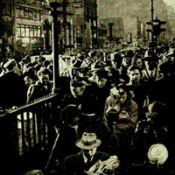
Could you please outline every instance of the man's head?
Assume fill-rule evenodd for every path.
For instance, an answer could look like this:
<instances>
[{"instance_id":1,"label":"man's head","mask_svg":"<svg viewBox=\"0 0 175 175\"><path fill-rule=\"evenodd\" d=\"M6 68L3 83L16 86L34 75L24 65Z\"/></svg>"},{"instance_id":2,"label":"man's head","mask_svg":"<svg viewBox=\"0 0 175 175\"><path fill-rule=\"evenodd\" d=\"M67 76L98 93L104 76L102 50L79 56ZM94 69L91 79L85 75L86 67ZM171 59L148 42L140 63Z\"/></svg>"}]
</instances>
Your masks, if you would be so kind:
<instances>
[{"instance_id":1,"label":"man's head","mask_svg":"<svg viewBox=\"0 0 175 175\"><path fill-rule=\"evenodd\" d=\"M44 84L48 84L49 82L49 76L50 72L46 69L42 68L44 69L41 68L37 73L38 78L40 82Z\"/></svg>"},{"instance_id":2,"label":"man's head","mask_svg":"<svg viewBox=\"0 0 175 175\"><path fill-rule=\"evenodd\" d=\"M119 103L122 104L123 104L127 101L128 95L128 91L125 85L123 84L119 84L117 87L118 95L119 99Z\"/></svg>"},{"instance_id":3,"label":"man's head","mask_svg":"<svg viewBox=\"0 0 175 175\"><path fill-rule=\"evenodd\" d=\"M165 56L167 57L169 62L172 63L174 63L175 61L175 48L170 48L168 54Z\"/></svg>"},{"instance_id":4,"label":"man's head","mask_svg":"<svg viewBox=\"0 0 175 175\"><path fill-rule=\"evenodd\" d=\"M141 58L137 58L135 62L135 65L141 69L143 66L143 62Z\"/></svg>"},{"instance_id":5,"label":"man's head","mask_svg":"<svg viewBox=\"0 0 175 175\"><path fill-rule=\"evenodd\" d=\"M78 81L72 80L70 83L70 88L71 92L74 97L81 97L84 93L86 86L82 81Z\"/></svg>"},{"instance_id":6,"label":"man's head","mask_svg":"<svg viewBox=\"0 0 175 175\"><path fill-rule=\"evenodd\" d=\"M141 75L140 70L137 66L133 66L129 67L128 71L128 75L130 79L130 82L133 84L139 84L141 79Z\"/></svg>"},{"instance_id":7,"label":"man's head","mask_svg":"<svg viewBox=\"0 0 175 175\"><path fill-rule=\"evenodd\" d=\"M96 73L96 82L99 88L102 88L106 85L108 77L108 73L104 70L98 70Z\"/></svg>"},{"instance_id":8,"label":"man's head","mask_svg":"<svg viewBox=\"0 0 175 175\"><path fill-rule=\"evenodd\" d=\"M157 56L154 52L155 51L149 50L148 49L145 53L145 55L143 59L145 61L145 65L147 65L149 69L149 70L153 70L157 65L158 61L158 57Z\"/></svg>"},{"instance_id":9,"label":"man's head","mask_svg":"<svg viewBox=\"0 0 175 175\"><path fill-rule=\"evenodd\" d=\"M29 76L28 75L24 77L24 81L27 86L29 86L33 83L33 79Z\"/></svg>"},{"instance_id":10,"label":"man's head","mask_svg":"<svg viewBox=\"0 0 175 175\"><path fill-rule=\"evenodd\" d=\"M7 72L11 71L17 74L20 74L21 73L18 65L16 60L14 59L10 59L4 64L4 68L5 68Z\"/></svg>"},{"instance_id":11,"label":"man's head","mask_svg":"<svg viewBox=\"0 0 175 175\"><path fill-rule=\"evenodd\" d=\"M83 153L86 157L93 157L95 154L98 146L99 147L101 144L101 140L99 139L97 139L97 137L96 133L90 132L84 132L82 135L81 139L80 139L76 142L76 146L80 148L81 148L81 149Z\"/></svg>"},{"instance_id":12,"label":"man's head","mask_svg":"<svg viewBox=\"0 0 175 175\"><path fill-rule=\"evenodd\" d=\"M124 67L129 67L130 66L132 61L130 57L126 55L126 56L123 57L122 64Z\"/></svg>"}]
</instances>

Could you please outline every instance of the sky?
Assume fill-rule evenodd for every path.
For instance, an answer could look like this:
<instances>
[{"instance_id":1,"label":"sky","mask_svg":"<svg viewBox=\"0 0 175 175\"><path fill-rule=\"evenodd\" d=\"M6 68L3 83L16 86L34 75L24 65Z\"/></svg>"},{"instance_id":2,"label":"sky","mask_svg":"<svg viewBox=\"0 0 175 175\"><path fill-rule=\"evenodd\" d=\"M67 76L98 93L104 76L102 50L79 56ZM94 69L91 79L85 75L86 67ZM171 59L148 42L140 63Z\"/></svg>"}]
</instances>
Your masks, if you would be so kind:
<instances>
[{"instance_id":1,"label":"sky","mask_svg":"<svg viewBox=\"0 0 175 175\"><path fill-rule=\"evenodd\" d=\"M174 12L175 10L175 0L165 0L163 1L174 8Z\"/></svg>"}]
</instances>

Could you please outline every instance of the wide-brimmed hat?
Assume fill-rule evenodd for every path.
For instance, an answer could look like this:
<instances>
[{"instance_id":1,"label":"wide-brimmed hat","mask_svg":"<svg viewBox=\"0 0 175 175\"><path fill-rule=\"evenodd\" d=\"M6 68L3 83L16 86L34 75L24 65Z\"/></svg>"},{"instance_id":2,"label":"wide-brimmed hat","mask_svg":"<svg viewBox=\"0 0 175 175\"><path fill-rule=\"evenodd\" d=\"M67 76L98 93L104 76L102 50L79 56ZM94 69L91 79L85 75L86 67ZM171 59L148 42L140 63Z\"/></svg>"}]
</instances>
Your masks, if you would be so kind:
<instances>
[{"instance_id":1,"label":"wide-brimmed hat","mask_svg":"<svg viewBox=\"0 0 175 175\"><path fill-rule=\"evenodd\" d=\"M97 148L99 145L100 147L101 141L100 139L97 139L97 137L95 133L90 133L84 132L82 135L81 139L80 139L76 142L76 146L82 149L87 149L85 150Z\"/></svg>"},{"instance_id":2,"label":"wide-brimmed hat","mask_svg":"<svg viewBox=\"0 0 175 175\"><path fill-rule=\"evenodd\" d=\"M153 57L154 56L154 52L151 50L146 50L144 55L143 59L148 59Z\"/></svg>"},{"instance_id":3,"label":"wide-brimmed hat","mask_svg":"<svg viewBox=\"0 0 175 175\"><path fill-rule=\"evenodd\" d=\"M146 50L144 57L142 59L143 61L156 60L154 61L158 60L158 58L156 54L155 54L153 50Z\"/></svg>"},{"instance_id":4,"label":"wide-brimmed hat","mask_svg":"<svg viewBox=\"0 0 175 175\"><path fill-rule=\"evenodd\" d=\"M175 48L170 48L168 54L165 56L174 56L175 58Z\"/></svg>"},{"instance_id":5,"label":"wide-brimmed hat","mask_svg":"<svg viewBox=\"0 0 175 175\"><path fill-rule=\"evenodd\" d=\"M25 173L24 175L44 175L42 171L43 170L39 170L35 169L36 170L32 170Z\"/></svg>"}]
</instances>

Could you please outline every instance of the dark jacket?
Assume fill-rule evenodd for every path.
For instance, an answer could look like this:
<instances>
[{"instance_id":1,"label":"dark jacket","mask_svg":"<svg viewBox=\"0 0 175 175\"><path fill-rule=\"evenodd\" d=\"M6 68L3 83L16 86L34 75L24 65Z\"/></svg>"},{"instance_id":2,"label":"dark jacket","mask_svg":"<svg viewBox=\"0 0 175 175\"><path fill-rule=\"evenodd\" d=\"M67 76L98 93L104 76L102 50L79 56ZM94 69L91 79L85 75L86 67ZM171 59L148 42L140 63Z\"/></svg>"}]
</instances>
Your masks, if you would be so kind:
<instances>
[{"instance_id":1,"label":"dark jacket","mask_svg":"<svg viewBox=\"0 0 175 175\"><path fill-rule=\"evenodd\" d=\"M50 94L52 90L52 86L50 82L47 86L49 88L47 89L45 88L43 84L37 81L36 83L31 85L28 89L27 94L27 103L33 102L35 100Z\"/></svg>"},{"instance_id":2,"label":"dark jacket","mask_svg":"<svg viewBox=\"0 0 175 175\"><path fill-rule=\"evenodd\" d=\"M88 171L90 167L94 165L98 160L102 160L103 161L109 158L109 155L103 152L99 152L97 151L92 161L88 164L84 163L83 156L82 152L78 152L78 153L67 157L64 162L64 175L88 175L84 172L87 171Z\"/></svg>"},{"instance_id":3,"label":"dark jacket","mask_svg":"<svg viewBox=\"0 0 175 175\"><path fill-rule=\"evenodd\" d=\"M27 92L27 88L24 82L23 77L13 72L8 72L7 74L3 75L0 79L0 106L2 106L4 108L12 108L10 107L22 105L26 103Z\"/></svg>"}]
</instances>

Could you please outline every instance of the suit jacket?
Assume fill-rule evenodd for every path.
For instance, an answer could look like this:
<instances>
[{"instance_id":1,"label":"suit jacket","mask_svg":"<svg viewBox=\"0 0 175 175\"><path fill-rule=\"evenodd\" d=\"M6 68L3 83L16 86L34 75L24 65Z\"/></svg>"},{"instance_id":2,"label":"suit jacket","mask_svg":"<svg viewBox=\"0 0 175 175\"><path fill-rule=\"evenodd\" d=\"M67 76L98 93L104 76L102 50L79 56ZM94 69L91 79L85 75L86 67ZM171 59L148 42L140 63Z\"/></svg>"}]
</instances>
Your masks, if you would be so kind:
<instances>
[{"instance_id":1,"label":"suit jacket","mask_svg":"<svg viewBox=\"0 0 175 175\"><path fill-rule=\"evenodd\" d=\"M27 89L22 76L20 76L13 72L8 72L0 78L0 106L3 106L5 108L12 108L10 107L15 106L24 105L26 102L27 93Z\"/></svg>"},{"instance_id":2,"label":"suit jacket","mask_svg":"<svg viewBox=\"0 0 175 175\"><path fill-rule=\"evenodd\" d=\"M64 175L88 175L84 172L87 171L88 171L90 167L94 165L98 160L102 160L103 161L109 158L109 155L108 154L103 152L98 152L98 150L94 156L93 160L88 164L84 163L83 156L82 152L79 152L76 154L66 157L64 163Z\"/></svg>"}]
</instances>

